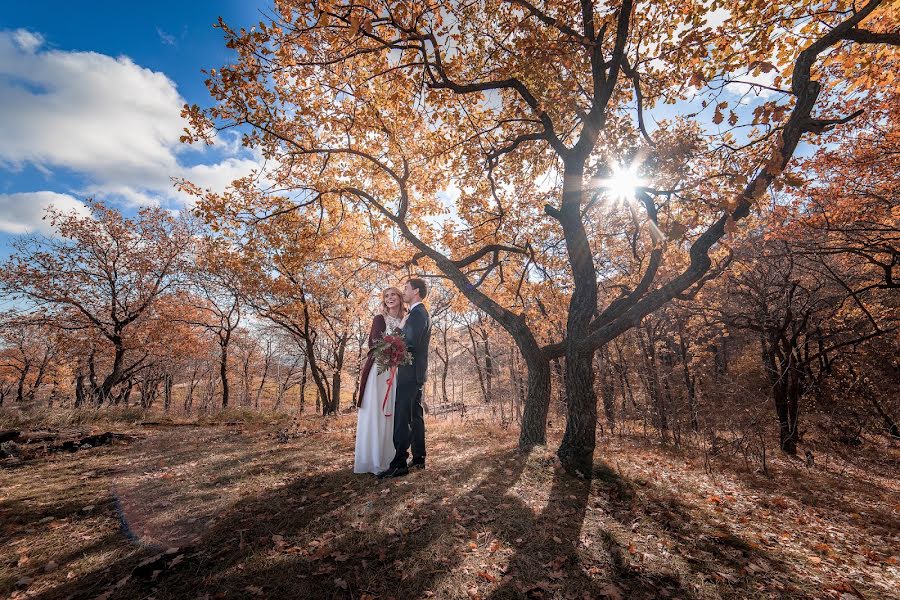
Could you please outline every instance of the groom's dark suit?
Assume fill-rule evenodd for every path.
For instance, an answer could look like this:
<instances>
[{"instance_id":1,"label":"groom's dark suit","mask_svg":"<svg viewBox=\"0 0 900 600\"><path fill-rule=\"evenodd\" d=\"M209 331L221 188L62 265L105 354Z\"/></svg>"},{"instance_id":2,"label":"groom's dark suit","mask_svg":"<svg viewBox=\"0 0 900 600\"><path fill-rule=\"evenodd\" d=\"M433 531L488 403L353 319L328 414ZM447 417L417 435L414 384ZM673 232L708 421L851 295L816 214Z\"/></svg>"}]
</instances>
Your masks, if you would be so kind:
<instances>
[{"instance_id":1,"label":"groom's dark suit","mask_svg":"<svg viewBox=\"0 0 900 600\"><path fill-rule=\"evenodd\" d=\"M408 452L411 445L413 463L425 464L425 438L424 413L422 403L422 391L426 379L431 328L430 316L423 304L419 303L412 308L402 329L407 348L413 355L412 365L399 366L397 373L397 388L394 412L394 426L393 439L396 455L390 464L390 468L406 468Z\"/></svg>"}]
</instances>

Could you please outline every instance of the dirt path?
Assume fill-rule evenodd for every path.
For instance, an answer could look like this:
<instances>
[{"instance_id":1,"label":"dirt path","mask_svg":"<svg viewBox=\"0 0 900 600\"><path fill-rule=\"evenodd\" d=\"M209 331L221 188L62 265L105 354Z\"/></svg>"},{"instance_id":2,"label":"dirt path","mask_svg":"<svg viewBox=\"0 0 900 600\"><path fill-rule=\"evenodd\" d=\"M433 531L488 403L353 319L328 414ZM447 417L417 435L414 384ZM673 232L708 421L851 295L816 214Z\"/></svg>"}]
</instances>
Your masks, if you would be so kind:
<instances>
[{"instance_id":1,"label":"dirt path","mask_svg":"<svg viewBox=\"0 0 900 600\"><path fill-rule=\"evenodd\" d=\"M895 480L849 471L842 475L773 465L774 478L736 473L707 476L697 459L619 439L597 450L611 465L603 477L588 483L562 476L548 450L524 456L515 451L515 432L433 423L429 424L429 470L386 483L352 473L352 422L344 420L329 423L331 430L279 442L274 432L211 428L146 429L139 441L49 457L0 469L0 596L48 598L614 598L896 598L900 580L900 491Z\"/></svg>"}]
</instances>

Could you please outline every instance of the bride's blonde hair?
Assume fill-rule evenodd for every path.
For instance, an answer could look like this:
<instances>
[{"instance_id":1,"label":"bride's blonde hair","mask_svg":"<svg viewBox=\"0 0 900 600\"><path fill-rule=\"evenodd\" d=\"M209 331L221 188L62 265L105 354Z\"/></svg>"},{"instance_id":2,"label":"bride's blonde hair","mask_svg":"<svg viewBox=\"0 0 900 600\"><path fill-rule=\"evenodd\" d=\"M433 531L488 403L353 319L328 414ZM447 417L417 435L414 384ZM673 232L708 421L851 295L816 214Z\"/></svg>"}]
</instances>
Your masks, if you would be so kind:
<instances>
[{"instance_id":1,"label":"bride's blonde hair","mask_svg":"<svg viewBox=\"0 0 900 600\"><path fill-rule=\"evenodd\" d=\"M390 315L390 312L386 304L385 299L386 294L392 291L396 293L400 299L399 312L399 316L403 317L407 311L403 301L403 296L401 291L397 287L391 286L383 289L381 296L382 302L381 300L380 314L386 317Z\"/></svg>"}]
</instances>

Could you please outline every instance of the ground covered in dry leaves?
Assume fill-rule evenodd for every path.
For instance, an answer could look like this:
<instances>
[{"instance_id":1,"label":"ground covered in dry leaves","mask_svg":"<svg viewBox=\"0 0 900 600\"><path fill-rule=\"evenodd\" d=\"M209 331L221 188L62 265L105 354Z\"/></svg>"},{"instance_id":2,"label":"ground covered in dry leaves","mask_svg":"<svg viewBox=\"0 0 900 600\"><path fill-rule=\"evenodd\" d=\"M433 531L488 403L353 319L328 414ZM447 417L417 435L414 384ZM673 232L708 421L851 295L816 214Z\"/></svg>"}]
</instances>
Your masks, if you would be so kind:
<instances>
[{"instance_id":1,"label":"ground covered in dry leaves","mask_svg":"<svg viewBox=\"0 0 900 600\"><path fill-rule=\"evenodd\" d=\"M768 477L729 463L708 467L695 455L630 437L604 439L596 453L598 477L588 483L562 474L551 450L541 448L525 456L516 451L516 434L483 424L429 421L429 470L386 482L352 473L354 418L306 419L281 436L271 425L131 428L135 441L22 461L6 460L0 468L0 598L382 598L683 598L900 598L900 482L896 477L898 448L890 448L879 475L871 466L837 460L813 468L776 456Z\"/></svg>"}]
</instances>

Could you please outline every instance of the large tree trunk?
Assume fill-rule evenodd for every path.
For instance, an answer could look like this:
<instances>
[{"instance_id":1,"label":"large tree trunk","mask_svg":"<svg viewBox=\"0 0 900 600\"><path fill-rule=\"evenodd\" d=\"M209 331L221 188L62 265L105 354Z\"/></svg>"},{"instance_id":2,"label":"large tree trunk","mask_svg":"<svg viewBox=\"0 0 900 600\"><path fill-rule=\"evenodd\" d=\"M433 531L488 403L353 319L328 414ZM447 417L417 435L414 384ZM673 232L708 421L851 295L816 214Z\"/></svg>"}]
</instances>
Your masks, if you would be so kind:
<instances>
[{"instance_id":1,"label":"large tree trunk","mask_svg":"<svg viewBox=\"0 0 900 600\"><path fill-rule=\"evenodd\" d=\"M565 162L562 203L558 218L563 229L574 282L574 289L570 300L566 332L565 355L565 380L567 407L567 426L558 454L564 467L569 474L591 477L593 469L593 455L596 443L596 397L594 389L593 350L582 343L589 333L590 320L597 310L597 291L596 274L589 242L583 225L581 211L583 197L584 157Z\"/></svg>"},{"instance_id":2,"label":"large tree trunk","mask_svg":"<svg viewBox=\"0 0 900 600\"><path fill-rule=\"evenodd\" d=\"M549 362L539 347L528 344L520 344L519 348L527 369L527 388L520 432L519 445L521 449L529 449L536 445L546 445L546 426L550 394L550 369Z\"/></svg>"},{"instance_id":3,"label":"large tree trunk","mask_svg":"<svg viewBox=\"0 0 900 600\"><path fill-rule=\"evenodd\" d=\"M593 352L589 350L580 350L573 346L567 350L565 374L566 394L568 408L566 430L558 454L567 472L574 475L591 477L593 466L593 454L596 443L596 425L597 417L596 396L594 390Z\"/></svg>"},{"instance_id":4,"label":"large tree trunk","mask_svg":"<svg viewBox=\"0 0 900 600\"><path fill-rule=\"evenodd\" d=\"M114 387L123 380L125 370L124 363L126 350L119 340L115 344L115 350L112 370L98 387L92 380L94 388L94 402L99 406L110 399ZM93 350L89 362L91 372L93 373Z\"/></svg>"}]
</instances>

